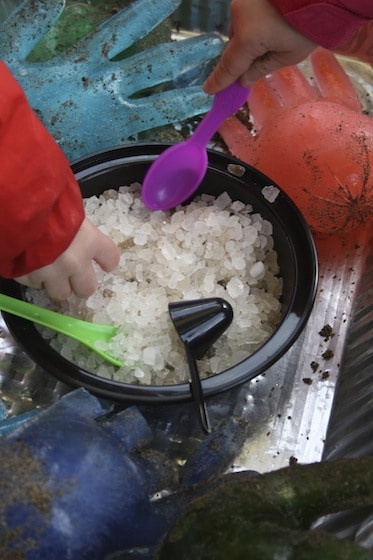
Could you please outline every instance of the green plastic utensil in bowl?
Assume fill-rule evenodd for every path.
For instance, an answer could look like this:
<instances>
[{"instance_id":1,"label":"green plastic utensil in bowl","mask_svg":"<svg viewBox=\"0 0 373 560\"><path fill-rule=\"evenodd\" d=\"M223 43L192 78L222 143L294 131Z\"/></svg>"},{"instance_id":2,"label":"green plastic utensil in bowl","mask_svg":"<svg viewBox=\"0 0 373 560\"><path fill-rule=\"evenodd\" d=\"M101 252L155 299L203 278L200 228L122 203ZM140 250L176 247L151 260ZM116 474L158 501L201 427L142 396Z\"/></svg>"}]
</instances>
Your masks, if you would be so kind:
<instances>
[{"instance_id":1,"label":"green plastic utensil in bowl","mask_svg":"<svg viewBox=\"0 0 373 560\"><path fill-rule=\"evenodd\" d=\"M4 311L64 334L79 341L102 357L107 361L116 366L123 366L122 362L114 357L98 348L96 345L99 341L107 342L117 333L118 327L105 324L92 323L61 314L4 294L0 294L0 310Z\"/></svg>"}]
</instances>

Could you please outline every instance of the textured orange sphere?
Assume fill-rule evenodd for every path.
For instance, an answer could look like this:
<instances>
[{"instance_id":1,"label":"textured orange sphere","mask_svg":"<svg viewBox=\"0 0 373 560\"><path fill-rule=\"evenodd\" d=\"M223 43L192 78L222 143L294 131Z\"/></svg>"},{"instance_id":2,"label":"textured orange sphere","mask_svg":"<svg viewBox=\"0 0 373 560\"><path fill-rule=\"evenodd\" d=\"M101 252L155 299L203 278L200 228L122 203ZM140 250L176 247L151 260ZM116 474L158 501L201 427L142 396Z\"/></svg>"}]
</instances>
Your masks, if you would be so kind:
<instances>
[{"instance_id":1,"label":"textured orange sphere","mask_svg":"<svg viewBox=\"0 0 373 560\"><path fill-rule=\"evenodd\" d=\"M307 103L280 114L271 125L264 125L253 144L251 154L248 150L246 161L259 169L286 191L302 212L313 231L328 233L350 230L365 222L373 216L373 119L327 100Z\"/></svg>"}]
</instances>

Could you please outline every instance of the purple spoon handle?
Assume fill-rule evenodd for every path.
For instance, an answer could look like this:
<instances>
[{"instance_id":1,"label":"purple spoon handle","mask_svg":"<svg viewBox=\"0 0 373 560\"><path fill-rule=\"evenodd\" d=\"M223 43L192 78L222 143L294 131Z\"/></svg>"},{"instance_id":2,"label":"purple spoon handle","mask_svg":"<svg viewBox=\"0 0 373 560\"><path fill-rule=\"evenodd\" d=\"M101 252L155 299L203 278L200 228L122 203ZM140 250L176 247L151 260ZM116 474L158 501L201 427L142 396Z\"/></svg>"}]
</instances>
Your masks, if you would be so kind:
<instances>
[{"instance_id":1,"label":"purple spoon handle","mask_svg":"<svg viewBox=\"0 0 373 560\"><path fill-rule=\"evenodd\" d=\"M202 120L195 130L190 139L193 143L201 147L205 147L222 122L228 117L234 114L243 106L247 99L250 91L250 88L245 88L237 81L215 95L212 107Z\"/></svg>"}]
</instances>

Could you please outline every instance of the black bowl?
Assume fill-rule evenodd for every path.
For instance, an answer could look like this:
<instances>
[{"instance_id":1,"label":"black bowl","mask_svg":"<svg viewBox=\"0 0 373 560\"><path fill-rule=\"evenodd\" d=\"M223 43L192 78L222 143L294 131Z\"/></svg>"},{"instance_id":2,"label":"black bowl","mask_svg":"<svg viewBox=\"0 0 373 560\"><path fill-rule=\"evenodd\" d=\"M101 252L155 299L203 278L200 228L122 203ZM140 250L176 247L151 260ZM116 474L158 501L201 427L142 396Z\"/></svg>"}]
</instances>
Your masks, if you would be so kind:
<instances>
[{"instance_id":1,"label":"black bowl","mask_svg":"<svg viewBox=\"0 0 373 560\"><path fill-rule=\"evenodd\" d=\"M252 167L219 152L209 151L208 171L197 193L220 194L227 191L233 199L252 205L254 209L273 224L273 235L283 282L282 309L282 319L272 336L256 351L241 362L226 370L202 380L203 392L205 396L215 395L250 380L264 372L286 352L299 336L310 314L315 296L317 284L317 256L312 236L302 215L286 194L282 190L272 204L262 195L263 186L274 185L272 181ZM118 402L155 403L166 403L188 401L192 400L189 383L175 385L159 386L131 385L107 380L76 366L58 354L42 337L32 323L4 312L4 318L11 334L28 355L39 365L59 380L73 387L84 387L95 395ZM148 168L154 160L169 145L165 144L134 144L93 154L73 163L72 168L79 182L84 197L98 195L108 188L117 188L137 181L141 183ZM14 297L23 298L24 289L14 281L0 280L0 291ZM235 174L237 164L243 174Z\"/></svg>"}]
</instances>

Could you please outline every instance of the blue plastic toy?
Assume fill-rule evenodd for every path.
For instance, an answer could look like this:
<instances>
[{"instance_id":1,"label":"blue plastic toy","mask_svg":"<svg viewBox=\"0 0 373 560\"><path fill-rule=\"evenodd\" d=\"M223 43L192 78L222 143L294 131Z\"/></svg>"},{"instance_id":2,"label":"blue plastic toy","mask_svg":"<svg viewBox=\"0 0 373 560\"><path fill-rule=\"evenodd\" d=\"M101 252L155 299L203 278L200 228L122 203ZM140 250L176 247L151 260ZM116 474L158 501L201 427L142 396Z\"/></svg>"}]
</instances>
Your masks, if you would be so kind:
<instances>
[{"instance_id":1,"label":"blue plastic toy","mask_svg":"<svg viewBox=\"0 0 373 560\"><path fill-rule=\"evenodd\" d=\"M65 396L56 403L0 440L0 537L1 557L17 558L19 554L26 560L57 560L88 558L92 560L102 560L105 554L123 548L156 542L169 525L154 509L149 499L163 484L167 475L166 460L153 453L149 459L141 456L141 446L146 445L150 434L145 422L136 409L129 409L111 422L99 419L107 413L97 399L80 389Z\"/></svg>"},{"instance_id":2,"label":"blue plastic toy","mask_svg":"<svg viewBox=\"0 0 373 560\"><path fill-rule=\"evenodd\" d=\"M28 62L27 58L32 49L54 24L64 9L64 0L44 0L40 2L26 0L0 26L0 57L8 66L25 91L31 105L69 158L73 160L92 152L135 140L138 133L168 124L179 122L205 112L211 107L211 99L203 93L200 85L221 52L224 42L218 34L204 34L183 40L164 43L118 61L112 60L143 38L177 9L181 0L137 0L107 20L93 32L61 54L46 62Z\"/></svg>"},{"instance_id":3,"label":"blue plastic toy","mask_svg":"<svg viewBox=\"0 0 373 560\"><path fill-rule=\"evenodd\" d=\"M106 559L106 555L138 549L152 551L169 530L175 518L190 500L204 492L204 484L224 473L238 451L248 430L249 423L237 422L237 417L230 417L231 409L222 398L211 404L211 418L215 432L204 438L190 403L158 411L145 407L130 406L119 411L114 410L112 404L98 399L81 388L70 392L49 407L0 435L0 557L17 558L20 553L25 560ZM237 399L240 404L238 412L244 416L244 400L240 390ZM178 464L183 455L187 460L184 467ZM183 433L184 444L179 443Z\"/></svg>"}]
</instances>

